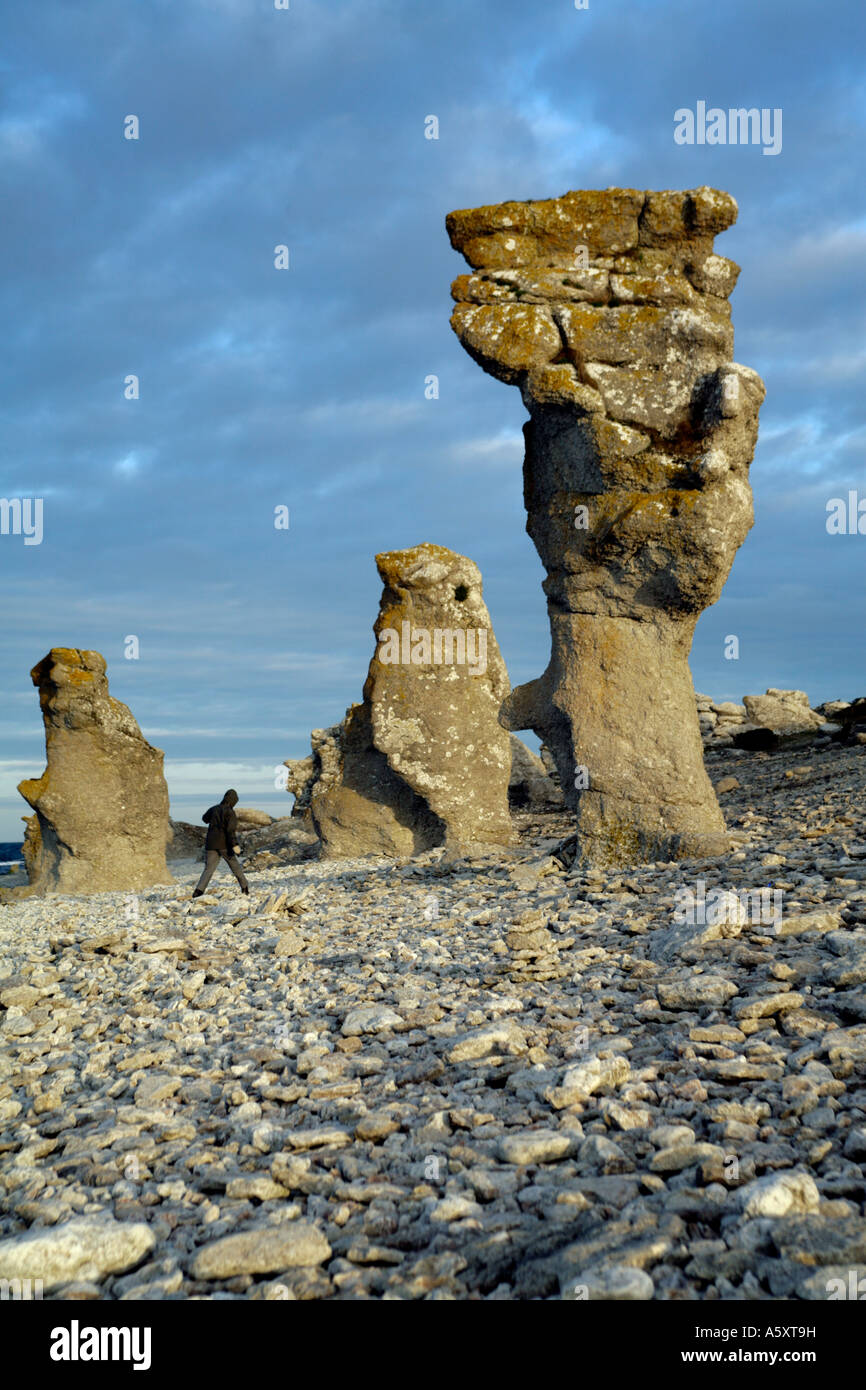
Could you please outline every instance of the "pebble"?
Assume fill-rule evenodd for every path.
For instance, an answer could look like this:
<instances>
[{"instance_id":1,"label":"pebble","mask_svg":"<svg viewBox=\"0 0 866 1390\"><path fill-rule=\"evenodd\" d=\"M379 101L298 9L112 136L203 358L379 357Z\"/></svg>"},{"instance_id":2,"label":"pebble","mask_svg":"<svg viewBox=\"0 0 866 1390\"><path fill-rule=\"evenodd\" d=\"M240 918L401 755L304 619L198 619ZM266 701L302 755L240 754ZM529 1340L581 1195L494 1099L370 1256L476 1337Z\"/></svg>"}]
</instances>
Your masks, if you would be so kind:
<instances>
[{"instance_id":1,"label":"pebble","mask_svg":"<svg viewBox=\"0 0 866 1390\"><path fill-rule=\"evenodd\" d=\"M516 814L520 844L472 861L432 851L407 861L316 861L288 851L250 872L250 899L219 875L204 899L189 900L200 865L174 865L177 882L131 895L0 899L0 1278L43 1278L48 1298L124 1300L251 1299L798 1299L840 1296L824 1287L837 1271L866 1269L866 840L858 818L866 790L866 747L829 744L809 754L707 751L711 780L737 777L723 804L738 848L725 859L639 865L618 874L570 872L556 851L573 831L567 814ZM726 894L727 921L684 923L675 916L681 888ZM765 888L782 894L777 920L757 917L748 895Z\"/></svg>"},{"instance_id":2,"label":"pebble","mask_svg":"<svg viewBox=\"0 0 866 1390\"><path fill-rule=\"evenodd\" d=\"M74 1280L99 1281L107 1275L125 1271L139 1263L155 1246L156 1238L151 1228L142 1222L124 1223L109 1217L88 1218L83 1216L53 1227L32 1229L23 1234L0 1241L0 1278L40 1280L45 1290L49 1290Z\"/></svg>"},{"instance_id":3,"label":"pebble","mask_svg":"<svg viewBox=\"0 0 866 1390\"><path fill-rule=\"evenodd\" d=\"M499 1155L507 1164L526 1165L554 1161L567 1155L573 1151L574 1141L571 1135L566 1131L540 1129L536 1131L509 1135L499 1143Z\"/></svg>"},{"instance_id":4,"label":"pebble","mask_svg":"<svg viewBox=\"0 0 866 1390\"><path fill-rule=\"evenodd\" d=\"M526 1041L523 1031L509 1019L505 1021L467 1034L454 1044L447 1054L447 1059L451 1064L476 1060L501 1049L514 1053L526 1052Z\"/></svg>"},{"instance_id":5,"label":"pebble","mask_svg":"<svg viewBox=\"0 0 866 1390\"><path fill-rule=\"evenodd\" d=\"M739 1204L747 1217L779 1217L795 1214L817 1211L820 1204L820 1193L812 1177L807 1173L779 1173L760 1178L740 1189L737 1195Z\"/></svg>"},{"instance_id":6,"label":"pebble","mask_svg":"<svg viewBox=\"0 0 866 1390\"><path fill-rule=\"evenodd\" d=\"M198 1252L192 1266L193 1278L206 1280L223 1279L245 1274L273 1273L291 1268L320 1265L331 1256L331 1248L322 1232L314 1224L304 1221L289 1221L277 1227L260 1227L225 1237L207 1245Z\"/></svg>"},{"instance_id":7,"label":"pebble","mask_svg":"<svg viewBox=\"0 0 866 1390\"><path fill-rule=\"evenodd\" d=\"M545 1098L558 1110L586 1100L602 1088L613 1088L622 1084L630 1074L629 1064L621 1055L607 1059L594 1057L580 1064L566 1068L560 1084L545 1090Z\"/></svg>"},{"instance_id":8,"label":"pebble","mask_svg":"<svg viewBox=\"0 0 866 1390\"><path fill-rule=\"evenodd\" d=\"M658 999L663 1008L675 1010L696 1010L705 1006L717 1008L722 1006L738 992L737 986L725 977L714 975L700 975L686 979L673 981L668 984L658 984Z\"/></svg>"},{"instance_id":9,"label":"pebble","mask_svg":"<svg viewBox=\"0 0 866 1390\"><path fill-rule=\"evenodd\" d=\"M369 1034L374 1034L401 1026L403 1022L402 1017L392 1009L381 1005L366 1005L352 1010L347 1014L341 1029L343 1036L351 1037Z\"/></svg>"},{"instance_id":10,"label":"pebble","mask_svg":"<svg viewBox=\"0 0 866 1390\"><path fill-rule=\"evenodd\" d=\"M563 1287L561 1296L563 1300L628 1301L647 1301L653 1299L654 1289L653 1280L645 1271L627 1266L613 1264L589 1269L567 1281Z\"/></svg>"}]
</instances>

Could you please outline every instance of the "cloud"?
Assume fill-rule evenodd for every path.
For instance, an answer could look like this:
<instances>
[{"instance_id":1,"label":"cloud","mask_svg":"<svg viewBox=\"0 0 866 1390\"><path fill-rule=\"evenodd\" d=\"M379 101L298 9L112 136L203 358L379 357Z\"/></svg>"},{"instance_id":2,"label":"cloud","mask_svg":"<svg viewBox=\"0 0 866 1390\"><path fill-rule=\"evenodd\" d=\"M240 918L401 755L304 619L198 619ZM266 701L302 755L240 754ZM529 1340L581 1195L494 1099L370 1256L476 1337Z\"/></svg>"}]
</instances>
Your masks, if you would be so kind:
<instances>
[{"instance_id":1,"label":"cloud","mask_svg":"<svg viewBox=\"0 0 866 1390\"><path fill-rule=\"evenodd\" d=\"M840 276L853 273L859 281L863 279L866 256L866 218L840 224L827 218L824 212L824 225L819 228L812 228L791 241L774 247L763 259L761 274L769 274L778 283L795 283L801 286L805 276L812 285L816 281L838 283Z\"/></svg>"},{"instance_id":2,"label":"cloud","mask_svg":"<svg viewBox=\"0 0 866 1390\"><path fill-rule=\"evenodd\" d=\"M753 472L756 520L719 602L700 620L692 661L697 683L712 692L785 683L772 661L817 697L866 685L866 655L850 638L851 605L866 588L866 546L833 544L823 531L823 502L862 478L864 216L861 171L866 106L858 96L858 7L843 0L816 23L803 2L731 0L724 17L689 0L633 0L629 7L477 0L468 29L465 0L412 5L393 0L292 0L289 12L242 0L162 0L125 8L122 27L109 0L83 6L14 6L4 26L5 103L0 122L0 156L8 189L0 233L7 408L0 454L0 494L46 498L44 545L3 549L4 607L0 796L9 789L13 763L43 735L29 670L52 644L93 646L107 655L112 692L183 761L207 764L212 749L236 769L306 752L307 730L337 720L363 687L380 591L373 554L430 538L476 559L512 675L531 679L548 659L540 563L524 530L521 475L523 407L518 392L483 374L450 331L449 282L466 268L443 229L447 211L502 199L552 197L572 187L724 187L738 197L740 217L716 246L743 266L732 304L738 359L760 371L768 387ZM697 100L784 108L785 151L773 161L748 148L676 148L672 112ZM717 632L736 620L744 630L737 673L718 655ZM141 376L141 400L125 402L121 384L129 371ZM140 636L141 661L123 661L125 634ZM290 245L291 270L274 270L273 246ZM122 120L139 114L141 140L123 140ZM273 530L274 505L290 507L290 530ZM440 116L440 140L424 140L424 116ZM439 376L439 399L424 400L424 379Z\"/></svg>"},{"instance_id":3,"label":"cloud","mask_svg":"<svg viewBox=\"0 0 866 1390\"><path fill-rule=\"evenodd\" d=\"M348 400L332 399L306 408L300 411L297 418L299 422L314 429L326 429L344 430L348 428L377 431L403 428L422 417L425 407L423 401L405 401L381 398L377 399L355 399Z\"/></svg>"},{"instance_id":4,"label":"cloud","mask_svg":"<svg viewBox=\"0 0 866 1390\"><path fill-rule=\"evenodd\" d=\"M258 761L214 760L179 760L166 761L165 774L171 795L176 792L186 795L205 793L224 783L226 787L241 783L256 787L273 789L274 768L281 764Z\"/></svg>"},{"instance_id":5,"label":"cloud","mask_svg":"<svg viewBox=\"0 0 866 1390\"><path fill-rule=\"evenodd\" d=\"M80 121L88 108L83 94L72 90L53 89L44 78L34 83L32 90L28 90L20 81L12 83L6 94L7 111L0 119L0 162L4 159L25 164L40 161L52 151L50 141L59 128Z\"/></svg>"},{"instance_id":6,"label":"cloud","mask_svg":"<svg viewBox=\"0 0 866 1390\"><path fill-rule=\"evenodd\" d=\"M523 433L506 427L491 435L477 437L455 442L451 447L449 456L453 462L481 468L504 467L512 468L522 462L523 454Z\"/></svg>"},{"instance_id":7,"label":"cloud","mask_svg":"<svg viewBox=\"0 0 866 1390\"><path fill-rule=\"evenodd\" d=\"M114 472L123 477L135 477L139 472L142 465L142 460L140 455L137 451L133 450L117 461L114 466Z\"/></svg>"}]
</instances>

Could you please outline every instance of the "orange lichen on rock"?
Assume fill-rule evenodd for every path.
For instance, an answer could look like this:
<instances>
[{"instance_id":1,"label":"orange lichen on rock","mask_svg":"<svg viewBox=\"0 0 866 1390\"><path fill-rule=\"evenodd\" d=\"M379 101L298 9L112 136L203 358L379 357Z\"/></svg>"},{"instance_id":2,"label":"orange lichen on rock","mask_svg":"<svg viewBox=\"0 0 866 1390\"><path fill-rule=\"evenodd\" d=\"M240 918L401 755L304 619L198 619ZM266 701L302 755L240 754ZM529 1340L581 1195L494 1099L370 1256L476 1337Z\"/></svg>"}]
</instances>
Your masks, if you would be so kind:
<instances>
[{"instance_id":1,"label":"orange lichen on rock","mask_svg":"<svg viewBox=\"0 0 866 1390\"><path fill-rule=\"evenodd\" d=\"M327 857L412 854L441 845L455 852L477 843L508 843L512 836L508 797L512 760L512 740L497 718L510 686L483 597L480 572L472 561L442 546L424 544L375 556L383 588L375 630L377 645L369 666L362 704L351 706L342 725L312 734L312 758L291 765Z\"/></svg>"},{"instance_id":2,"label":"orange lichen on rock","mask_svg":"<svg viewBox=\"0 0 866 1390\"><path fill-rule=\"evenodd\" d=\"M27 819L24 856L31 887L37 891L84 893L113 889L136 889L171 880L164 857L168 833L168 794L162 769L163 753L146 742L127 706L109 696L105 660L98 652L55 647L30 672L37 689L45 728L47 767L39 778L22 780L17 789L36 813Z\"/></svg>"},{"instance_id":3,"label":"orange lichen on rock","mask_svg":"<svg viewBox=\"0 0 866 1390\"><path fill-rule=\"evenodd\" d=\"M452 243L474 270L454 280L452 326L469 354L497 379L519 386L527 411L524 487L528 530L545 565L553 653L545 676L511 693L501 716L510 729L533 728L549 747L578 822L578 860L604 863L718 851L727 845L721 813L703 767L688 655L697 615L718 598L736 552L753 521L748 475L764 388L756 372L732 362L733 336L728 301L740 268L713 250L713 237L737 220L737 202L723 191L705 187L683 190L591 189L537 202L512 202L451 213L445 223Z\"/></svg>"}]
</instances>

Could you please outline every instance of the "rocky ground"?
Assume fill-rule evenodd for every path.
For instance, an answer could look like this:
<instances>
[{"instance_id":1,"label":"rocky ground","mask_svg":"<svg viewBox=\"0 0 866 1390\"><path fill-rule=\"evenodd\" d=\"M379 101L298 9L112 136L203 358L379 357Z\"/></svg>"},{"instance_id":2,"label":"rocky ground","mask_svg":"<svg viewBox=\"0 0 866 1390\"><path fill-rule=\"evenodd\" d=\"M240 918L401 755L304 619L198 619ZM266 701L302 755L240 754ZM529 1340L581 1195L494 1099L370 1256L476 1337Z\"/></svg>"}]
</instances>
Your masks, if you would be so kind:
<instances>
[{"instance_id":1,"label":"rocky ground","mask_svg":"<svg viewBox=\"0 0 866 1390\"><path fill-rule=\"evenodd\" d=\"M252 872L251 898L243 899L223 866L206 897L189 901L198 863L174 865L179 883L134 895L8 900L0 909L0 1278L42 1279L46 1297L85 1299L828 1299L837 1279L866 1278L866 748L827 745L783 753L710 752L710 776L739 782L720 795L735 842L729 858L642 866L621 875L568 875L555 851L571 829L568 816L520 817L520 848L473 861L446 862L438 850L417 861L294 862ZM678 889L700 892L715 889L781 892L781 921L767 922L729 898L721 921L677 922Z\"/></svg>"}]
</instances>

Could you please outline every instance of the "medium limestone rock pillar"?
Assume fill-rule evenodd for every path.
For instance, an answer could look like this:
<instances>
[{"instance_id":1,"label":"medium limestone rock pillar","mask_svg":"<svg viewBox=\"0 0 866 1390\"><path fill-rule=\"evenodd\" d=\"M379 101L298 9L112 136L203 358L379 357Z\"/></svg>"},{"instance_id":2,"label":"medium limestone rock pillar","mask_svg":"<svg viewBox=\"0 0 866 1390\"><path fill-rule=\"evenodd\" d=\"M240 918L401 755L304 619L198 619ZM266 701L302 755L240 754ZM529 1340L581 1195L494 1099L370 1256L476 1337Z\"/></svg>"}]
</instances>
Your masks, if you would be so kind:
<instances>
[{"instance_id":1,"label":"medium limestone rock pillar","mask_svg":"<svg viewBox=\"0 0 866 1390\"><path fill-rule=\"evenodd\" d=\"M497 718L510 685L483 597L480 571L472 561L443 547L427 544L375 557L384 588L375 629L378 647L371 661L361 704L350 708L344 724L315 737L311 769L303 768L311 815L327 857L373 854L403 856L444 844L453 851L479 843L510 843L513 835L507 798L512 759L509 736Z\"/></svg>"},{"instance_id":2,"label":"medium limestone rock pillar","mask_svg":"<svg viewBox=\"0 0 866 1390\"><path fill-rule=\"evenodd\" d=\"M704 188L684 192L586 191L540 202L508 203L449 214L449 238L475 271L454 281L452 326L466 349L492 376L519 387L526 406L524 488L528 530L544 564L552 643L551 662L542 678L514 691L501 714L509 729L532 728L551 749L569 803L577 813L577 861L613 866L641 860L721 853L728 847L724 822L706 773L688 657L698 616L719 595L753 517L748 476L764 387L756 372L732 362L733 337L728 300L740 268L713 252L713 238L736 220L737 204L725 192Z\"/></svg>"},{"instance_id":3,"label":"medium limestone rock pillar","mask_svg":"<svg viewBox=\"0 0 866 1390\"><path fill-rule=\"evenodd\" d=\"M21 781L18 790L36 813L27 819L24 855L30 882L39 892L88 893L111 890L137 890L156 883L172 883L165 857L169 832L169 797L163 773L163 752L148 744L128 708L109 694L105 660L98 652L55 648L30 672L38 691L45 730L47 767L39 779Z\"/></svg>"}]
</instances>

